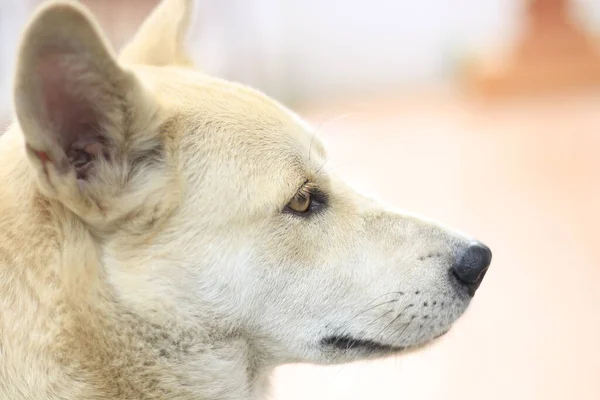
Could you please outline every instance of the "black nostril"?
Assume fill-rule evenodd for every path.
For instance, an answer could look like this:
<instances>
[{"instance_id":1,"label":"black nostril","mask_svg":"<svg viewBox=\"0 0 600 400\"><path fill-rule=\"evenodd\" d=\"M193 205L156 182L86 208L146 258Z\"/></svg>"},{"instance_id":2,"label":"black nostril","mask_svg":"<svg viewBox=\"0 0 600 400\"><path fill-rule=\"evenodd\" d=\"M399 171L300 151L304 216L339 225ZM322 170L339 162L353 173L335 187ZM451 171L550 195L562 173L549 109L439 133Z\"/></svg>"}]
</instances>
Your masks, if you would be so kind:
<instances>
[{"instance_id":1,"label":"black nostril","mask_svg":"<svg viewBox=\"0 0 600 400\"><path fill-rule=\"evenodd\" d=\"M492 254L490 249L482 243L478 242L475 242L468 247L460 257L457 262L452 268L452 273L456 278L460 282L468 287L470 295L473 296L480 284L491 262Z\"/></svg>"}]
</instances>

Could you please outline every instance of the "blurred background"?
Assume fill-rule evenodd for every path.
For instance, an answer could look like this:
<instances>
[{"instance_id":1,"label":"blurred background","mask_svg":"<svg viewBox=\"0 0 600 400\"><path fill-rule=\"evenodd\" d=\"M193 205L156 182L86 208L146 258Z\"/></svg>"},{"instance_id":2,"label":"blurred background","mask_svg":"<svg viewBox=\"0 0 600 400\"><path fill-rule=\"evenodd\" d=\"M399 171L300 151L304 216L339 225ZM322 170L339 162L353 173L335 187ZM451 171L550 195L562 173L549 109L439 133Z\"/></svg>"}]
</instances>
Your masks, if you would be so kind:
<instances>
[{"instance_id":1,"label":"blurred background","mask_svg":"<svg viewBox=\"0 0 600 400\"><path fill-rule=\"evenodd\" d=\"M443 339L418 353L384 360L331 367L297 365L281 367L275 375L274 400L390 399L432 400L503 399L600 399L600 144L600 0L302 0L197 0L197 17L189 43L196 61L205 71L253 86L280 100L315 124L330 150L329 168L395 205L440 220L478 237L494 250L493 264L469 311ZM0 1L0 126L11 121L11 83L18 35L38 0ZM86 0L117 49L128 39L157 0Z\"/></svg>"}]
</instances>

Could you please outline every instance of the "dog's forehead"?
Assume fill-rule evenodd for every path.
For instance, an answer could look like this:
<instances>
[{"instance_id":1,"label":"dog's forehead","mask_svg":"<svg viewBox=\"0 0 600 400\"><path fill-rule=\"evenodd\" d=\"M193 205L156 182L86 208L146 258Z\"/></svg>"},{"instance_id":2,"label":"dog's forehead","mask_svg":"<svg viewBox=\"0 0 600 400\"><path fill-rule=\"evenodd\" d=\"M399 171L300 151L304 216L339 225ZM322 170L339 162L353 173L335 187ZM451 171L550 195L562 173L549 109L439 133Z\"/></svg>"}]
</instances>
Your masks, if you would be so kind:
<instances>
[{"instance_id":1,"label":"dog's forehead","mask_svg":"<svg viewBox=\"0 0 600 400\"><path fill-rule=\"evenodd\" d=\"M274 100L258 91L243 85L215 78L189 68L169 67L139 67L135 70L145 83L152 88L161 103L172 110L177 114L184 115L190 127L197 129L203 126L215 130L222 130L224 140L234 140L248 145L247 151L252 151L255 143L261 147L258 151L264 152L265 147L271 147L275 150L296 153L302 158L325 159L325 148L315 133L314 129L297 115ZM195 134L193 129L183 129L177 133L181 135Z\"/></svg>"}]
</instances>

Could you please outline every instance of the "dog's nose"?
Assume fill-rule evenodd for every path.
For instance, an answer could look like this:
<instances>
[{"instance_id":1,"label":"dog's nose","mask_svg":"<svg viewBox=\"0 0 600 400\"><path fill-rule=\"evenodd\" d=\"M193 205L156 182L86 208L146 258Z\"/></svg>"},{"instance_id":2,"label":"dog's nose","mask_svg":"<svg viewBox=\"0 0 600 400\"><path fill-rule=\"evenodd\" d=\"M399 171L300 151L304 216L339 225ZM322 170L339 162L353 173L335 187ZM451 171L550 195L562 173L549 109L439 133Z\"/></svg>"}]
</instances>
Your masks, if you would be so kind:
<instances>
[{"instance_id":1,"label":"dog's nose","mask_svg":"<svg viewBox=\"0 0 600 400\"><path fill-rule=\"evenodd\" d=\"M469 294L472 298L481 283L488 269L491 262L492 256L491 250L481 242L474 242L460 255L457 262L452 268L452 273L461 284L465 285L468 289Z\"/></svg>"}]
</instances>

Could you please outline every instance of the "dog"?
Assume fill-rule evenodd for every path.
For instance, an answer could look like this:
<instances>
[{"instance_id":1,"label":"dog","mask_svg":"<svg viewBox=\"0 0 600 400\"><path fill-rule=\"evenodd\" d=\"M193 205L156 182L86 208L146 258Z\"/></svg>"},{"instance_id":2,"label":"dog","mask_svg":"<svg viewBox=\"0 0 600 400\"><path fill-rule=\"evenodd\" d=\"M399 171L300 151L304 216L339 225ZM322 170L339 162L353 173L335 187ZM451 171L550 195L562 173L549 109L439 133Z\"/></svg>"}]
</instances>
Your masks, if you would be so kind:
<instances>
[{"instance_id":1,"label":"dog","mask_svg":"<svg viewBox=\"0 0 600 400\"><path fill-rule=\"evenodd\" d=\"M445 333L466 309L491 263L491 251L481 242L429 220L399 212L354 189L323 167L327 154L315 131L296 114L254 89L205 75L193 67L184 45L193 5L190 0L167 0L158 5L128 44L116 56L88 11L76 2L53 2L42 5L24 31L18 56L14 92L15 122L0 139L0 339L0 399L184 399L237 400L264 399L271 371L280 364L301 362L333 364L388 356L422 346Z\"/></svg>"}]
</instances>

